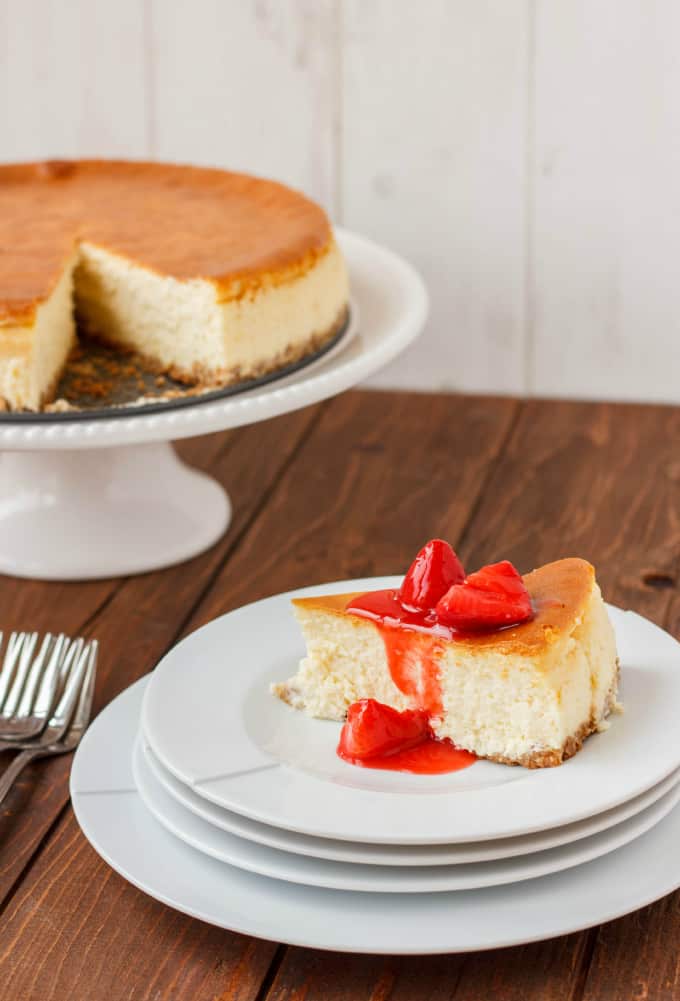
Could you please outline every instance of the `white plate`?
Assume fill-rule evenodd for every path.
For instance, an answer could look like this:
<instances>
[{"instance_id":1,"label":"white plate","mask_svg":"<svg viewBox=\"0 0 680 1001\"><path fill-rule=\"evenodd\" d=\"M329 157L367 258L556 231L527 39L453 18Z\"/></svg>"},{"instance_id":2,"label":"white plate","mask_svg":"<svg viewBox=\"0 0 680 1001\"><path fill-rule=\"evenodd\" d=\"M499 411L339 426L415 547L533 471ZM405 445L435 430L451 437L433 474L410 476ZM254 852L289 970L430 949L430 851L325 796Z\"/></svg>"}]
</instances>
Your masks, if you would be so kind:
<instances>
[{"instance_id":1,"label":"white plate","mask_svg":"<svg viewBox=\"0 0 680 1001\"><path fill-rule=\"evenodd\" d=\"M615 852L566 872L510 886L454 893L388 895L345 892L301 886L250 874L198 853L164 830L147 811L135 790L130 758L110 751L124 740L130 746L135 740L138 702L143 685L138 683L110 704L88 730L77 752L71 775L72 802L79 822L90 843L118 873L151 896L187 914L237 932L308 947L355 952L398 954L429 954L510 946L566 934L607 921L649 904L680 886L680 807L649 832Z\"/></svg>"},{"instance_id":2,"label":"white plate","mask_svg":"<svg viewBox=\"0 0 680 1001\"><path fill-rule=\"evenodd\" d=\"M486 862L525 855L572 843L613 827L652 805L680 781L680 769L649 790L617 807L576 823L521 837L458 845L390 846L317 838L262 824L219 807L195 793L164 768L145 743L143 749L147 764L156 780L179 804L214 827L252 842L280 850L321 859L365 865L419 866L454 865Z\"/></svg>"},{"instance_id":3,"label":"white plate","mask_svg":"<svg viewBox=\"0 0 680 1001\"><path fill-rule=\"evenodd\" d=\"M680 786L676 785L652 806L628 820L594 836L554 849L510 859L455 866L444 865L423 867L371 866L323 860L268 848L218 829L184 808L158 783L145 759L139 739L134 749L120 740L114 746L114 754L133 754L133 772L138 792L149 811L168 831L190 846L220 861L257 874L304 885L359 892L406 893L461 891L513 883L536 878L582 864L619 848L645 833L670 812L680 799Z\"/></svg>"},{"instance_id":4,"label":"white plate","mask_svg":"<svg viewBox=\"0 0 680 1001\"><path fill-rule=\"evenodd\" d=\"M290 594L282 594L241 608L206 625L171 650L154 672L143 703L143 733L163 766L198 794L224 808L266 824L320 837L385 844L441 844L514 837L574 822L619 805L655 785L680 766L680 742L677 738L677 708L680 703L680 646L670 635L635 613L610 608L621 660L624 715L614 717L609 731L589 737L581 752L559 768L530 770L481 761L462 771L448 775L424 776L359 769L340 760L335 753L339 730L338 723L310 719L269 694L269 682L291 676L305 647L290 607ZM399 577L347 581L298 591L298 595L375 589L397 585Z\"/></svg>"}]
</instances>

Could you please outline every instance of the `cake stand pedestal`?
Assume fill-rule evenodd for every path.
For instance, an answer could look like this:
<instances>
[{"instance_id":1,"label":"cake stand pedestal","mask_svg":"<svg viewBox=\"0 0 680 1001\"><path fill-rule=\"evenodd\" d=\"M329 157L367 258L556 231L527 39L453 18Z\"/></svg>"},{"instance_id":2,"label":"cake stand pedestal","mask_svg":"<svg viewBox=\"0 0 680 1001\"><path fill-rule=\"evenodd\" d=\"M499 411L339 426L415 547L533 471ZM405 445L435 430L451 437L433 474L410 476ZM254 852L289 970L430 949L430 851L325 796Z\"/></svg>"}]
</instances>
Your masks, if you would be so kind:
<instances>
[{"instance_id":1,"label":"cake stand pedestal","mask_svg":"<svg viewBox=\"0 0 680 1001\"><path fill-rule=\"evenodd\" d=\"M62 452L56 451L8 452L0 457L0 568L6 574L50 580L77 580L133 574L174 564L204 551L220 538L230 522L231 508L227 493L214 479L183 464L170 443L156 443Z\"/></svg>"},{"instance_id":2,"label":"cake stand pedestal","mask_svg":"<svg viewBox=\"0 0 680 1001\"><path fill-rule=\"evenodd\" d=\"M170 441L251 424L316 403L352 387L388 363L417 337L426 322L429 301L421 278L402 258L358 235L341 230L336 233L350 272L353 318L345 337L328 353L301 370L270 383L224 399L200 402L146 415L142 409L114 412L109 417L87 419L81 414L46 414L30 420L12 414L0 415L0 573L49 580L81 580L133 574L169 566L203 552L220 538L229 524L231 509L227 494L218 482L181 462Z\"/></svg>"}]
</instances>

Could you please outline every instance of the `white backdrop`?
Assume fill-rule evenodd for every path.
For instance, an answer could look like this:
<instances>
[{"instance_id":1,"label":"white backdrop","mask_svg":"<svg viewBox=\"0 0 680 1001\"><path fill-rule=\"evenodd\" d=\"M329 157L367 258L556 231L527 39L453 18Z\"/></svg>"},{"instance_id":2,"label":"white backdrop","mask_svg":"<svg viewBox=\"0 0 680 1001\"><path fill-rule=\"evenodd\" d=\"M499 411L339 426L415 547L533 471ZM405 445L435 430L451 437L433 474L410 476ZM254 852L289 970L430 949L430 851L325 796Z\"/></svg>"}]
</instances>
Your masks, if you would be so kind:
<instances>
[{"instance_id":1,"label":"white backdrop","mask_svg":"<svg viewBox=\"0 0 680 1001\"><path fill-rule=\"evenodd\" d=\"M434 306L428 330L418 345L373 381L376 385L570 396L680 401L680 55L680 6L673 0L62 0L0 0L0 160L55 156L148 157L219 165L280 178L323 202L335 220L387 243L413 260L428 281Z\"/></svg>"}]
</instances>

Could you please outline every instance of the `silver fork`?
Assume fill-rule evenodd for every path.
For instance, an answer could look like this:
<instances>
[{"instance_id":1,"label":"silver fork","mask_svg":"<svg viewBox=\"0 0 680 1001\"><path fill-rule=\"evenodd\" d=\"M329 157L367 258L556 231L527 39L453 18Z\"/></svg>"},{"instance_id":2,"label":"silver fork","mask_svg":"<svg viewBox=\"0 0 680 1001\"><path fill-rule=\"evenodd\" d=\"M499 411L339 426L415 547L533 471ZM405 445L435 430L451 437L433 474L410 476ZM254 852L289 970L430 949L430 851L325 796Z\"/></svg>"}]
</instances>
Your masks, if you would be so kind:
<instances>
[{"instance_id":1,"label":"silver fork","mask_svg":"<svg viewBox=\"0 0 680 1001\"><path fill-rule=\"evenodd\" d=\"M64 659L70 646L70 640L62 634L56 637L46 633L36 657L33 656L39 639L37 633L12 633L9 639L0 675L0 740L17 741L34 739L42 732L53 709L57 697ZM83 640L76 641L82 648Z\"/></svg>"},{"instance_id":2,"label":"silver fork","mask_svg":"<svg viewBox=\"0 0 680 1001\"><path fill-rule=\"evenodd\" d=\"M68 753L76 748L89 722L94 688L98 650L98 642L92 641L82 649L79 656L73 657L58 704L42 736L36 741L28 742L0 778L0 802L1 804L19 774L29 763L38 758Z\"/></svg>"}]
</instances>

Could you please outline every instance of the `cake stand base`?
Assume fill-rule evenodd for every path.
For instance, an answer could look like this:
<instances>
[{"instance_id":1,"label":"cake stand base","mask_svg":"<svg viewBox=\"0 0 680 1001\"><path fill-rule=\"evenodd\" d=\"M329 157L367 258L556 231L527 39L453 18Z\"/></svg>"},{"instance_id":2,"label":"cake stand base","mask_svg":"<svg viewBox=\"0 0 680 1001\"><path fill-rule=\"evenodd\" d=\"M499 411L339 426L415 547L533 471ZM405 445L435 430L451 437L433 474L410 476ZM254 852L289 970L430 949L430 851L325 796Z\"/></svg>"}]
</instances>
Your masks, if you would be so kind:
<instances>
[{"instance_id":1,"label":"cake stand base","mask_svg":"<svg viewBox=\"0 0 680 1001\"><path fill-rule=\"evenodd\" d=\"M0 573L46 580L79 580L123 576L167 567L203 552L219 539L230 522L231 508L227 494L217 482L184 464L169 443L159 443L81 450L4 452L0 458Z\"/></svg>"}]
</instances>

